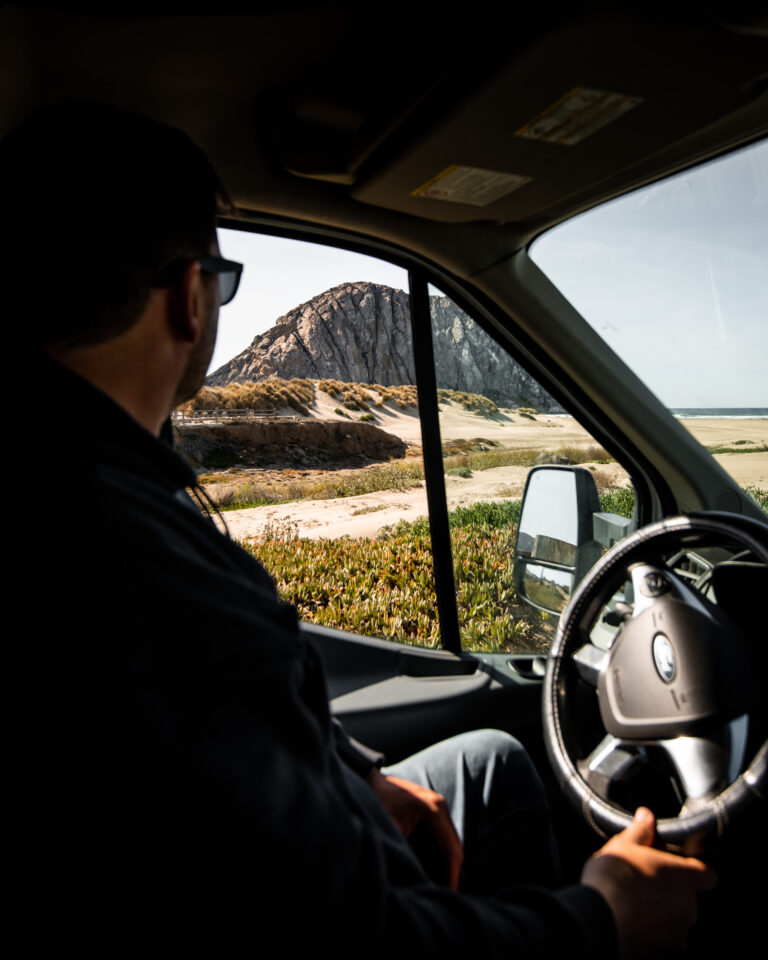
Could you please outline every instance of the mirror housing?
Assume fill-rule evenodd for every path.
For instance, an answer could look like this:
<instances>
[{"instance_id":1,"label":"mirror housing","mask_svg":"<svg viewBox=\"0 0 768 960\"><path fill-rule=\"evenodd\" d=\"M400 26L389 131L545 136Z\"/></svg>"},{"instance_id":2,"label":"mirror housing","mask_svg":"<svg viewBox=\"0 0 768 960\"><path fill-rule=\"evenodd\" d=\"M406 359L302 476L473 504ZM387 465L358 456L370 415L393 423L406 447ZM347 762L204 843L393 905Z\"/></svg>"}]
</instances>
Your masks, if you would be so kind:
<instances>
[{"instance_id":1,"label":"mirror housing","mask_svg":"<svg viewBox=\"0 0 768 960\"><path fill-rule=\"evenodd\" d=\"M586 468L566 466L541 466L532 468L527 477L514 553L514 581L519 596L537 609L557 615L563 610L574 588L602 554L602 546L594 537L594 516L600 512L600 502L594 478Z\"/></svg>"}]
</instances>

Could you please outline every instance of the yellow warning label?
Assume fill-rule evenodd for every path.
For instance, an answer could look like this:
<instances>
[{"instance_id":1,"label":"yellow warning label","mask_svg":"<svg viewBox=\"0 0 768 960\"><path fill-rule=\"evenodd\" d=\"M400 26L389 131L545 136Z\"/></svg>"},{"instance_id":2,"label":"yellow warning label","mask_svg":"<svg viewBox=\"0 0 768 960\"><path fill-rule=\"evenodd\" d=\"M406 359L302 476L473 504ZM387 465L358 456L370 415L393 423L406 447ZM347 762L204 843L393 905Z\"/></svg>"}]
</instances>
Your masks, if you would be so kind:
<instances>
[{"instance_id":1,"label":"yellow warning label","mask_svg":"<svg viewBox=\"0 0 768 960\"><path fill-rule=\"evenodd\" d=\"M514 191L530 181L531 177L467 166L452 164L414 191L410 195L426 198L479 206L485 206Z\"/></svg>"},{"instance_id":2,"label":"yellow warning label","mask_svg":"<svg viewBox=\"0 0 768 960\"><path fill-rule=\"evenodd\" d=\"M576 87L516 132L515 136L569 145L574 145L619 117L642 102L642 98L583 87Z\"/></svg>"}]
</instances>

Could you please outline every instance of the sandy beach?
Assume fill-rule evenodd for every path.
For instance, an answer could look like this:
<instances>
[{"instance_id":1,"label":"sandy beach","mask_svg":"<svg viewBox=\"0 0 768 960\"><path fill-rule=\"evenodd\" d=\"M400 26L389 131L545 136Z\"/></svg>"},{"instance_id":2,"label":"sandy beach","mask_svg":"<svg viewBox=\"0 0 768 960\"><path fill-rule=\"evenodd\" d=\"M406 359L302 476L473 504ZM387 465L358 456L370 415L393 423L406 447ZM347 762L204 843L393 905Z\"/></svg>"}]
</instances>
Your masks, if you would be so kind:
<instances>
[{"instance_id":1,"label":"sandy beach","mask_svg":"<svg viewBox=\"0 0 768 960\"><path fill-rule=\"evenodd\" d=\"M381 491L353 497L302 501L225 512L224 517L231 534L238 539L259 538L267 525L301 537L375 537L383 526L428 515L424 483L411 489ZM455 404L445 404L441 412L442 440L489 440L508 448L552 450L569 445L585 446L594 443L589 434L571 417L537 415L534 421L509 410L503 410L500 417L492 419L479 416ZM446 476L446 486L449 509L483 500L496 500L521 497L529 468L509 466L474 471L471 477ZM724 419L692 418L681 421L701 443L708 446L740 446L747 450L753 445L768 444L768 419ZM745 453L716 454L716 458L740 484L768 488L768 453ZM415 448L421 445L420 421L414 408L402 411L388 407L376 408L377 426L402 438ZM621 485L629 480L619 464L590 464L600 489ZM335 400L319 392L315 415L320 419L335 419Z\"/></svg>"}]
</instances>

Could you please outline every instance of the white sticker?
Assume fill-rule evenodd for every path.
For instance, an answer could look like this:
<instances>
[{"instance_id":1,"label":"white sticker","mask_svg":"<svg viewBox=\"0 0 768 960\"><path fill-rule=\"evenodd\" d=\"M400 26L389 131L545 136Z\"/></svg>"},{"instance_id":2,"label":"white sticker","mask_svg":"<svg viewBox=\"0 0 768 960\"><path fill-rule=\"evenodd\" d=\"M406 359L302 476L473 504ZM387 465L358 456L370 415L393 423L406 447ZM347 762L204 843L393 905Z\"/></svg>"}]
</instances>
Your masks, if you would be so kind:
<instances>
[{"instance_id":1,"label":"white sticker","mask_svg":"<svg viewBox=\"0 0 768 960\"><path fill-rule=\"evenodd\" d=\"M453 164L449 166L425 184L413 191L411 195L433 199L479 206L485 206L521 187L530 181L530 177Z\"/></svg>"},{"instance_id":2,"label":"white sticker","mask_svg":"<svg viewBox=\"0 0 768 960\"><path fill-rule=\"evenodd\" d=\"M619 117L642 102L642 98L582 87L576 87L529 123L516 131L516 136L568 145L574 145Z\"/></svg>"}]
</instances>

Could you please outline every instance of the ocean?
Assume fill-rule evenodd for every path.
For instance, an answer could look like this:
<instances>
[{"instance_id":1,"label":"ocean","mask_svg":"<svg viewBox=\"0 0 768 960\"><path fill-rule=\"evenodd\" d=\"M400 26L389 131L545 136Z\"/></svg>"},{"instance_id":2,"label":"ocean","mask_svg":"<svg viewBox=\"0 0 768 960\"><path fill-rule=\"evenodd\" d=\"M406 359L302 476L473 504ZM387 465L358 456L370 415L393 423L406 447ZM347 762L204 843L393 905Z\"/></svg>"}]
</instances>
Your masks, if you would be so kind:
<instances>
[{"instance_id":1,"label":"ocean","mask_svg":"<svg viewBox=\"0 0 768 960\"><path fill-rule=\"evenodd\" d=\"M699 418L760 419L768 419L768 407L734 407L730 408L670 408L671 412L678 418Z\"/></svg>"}]
</instances>

